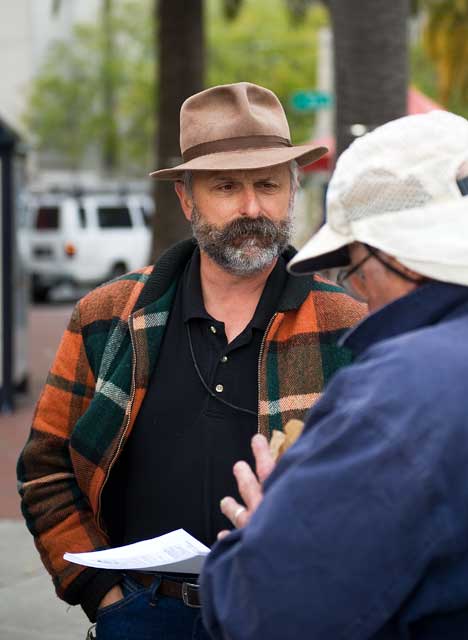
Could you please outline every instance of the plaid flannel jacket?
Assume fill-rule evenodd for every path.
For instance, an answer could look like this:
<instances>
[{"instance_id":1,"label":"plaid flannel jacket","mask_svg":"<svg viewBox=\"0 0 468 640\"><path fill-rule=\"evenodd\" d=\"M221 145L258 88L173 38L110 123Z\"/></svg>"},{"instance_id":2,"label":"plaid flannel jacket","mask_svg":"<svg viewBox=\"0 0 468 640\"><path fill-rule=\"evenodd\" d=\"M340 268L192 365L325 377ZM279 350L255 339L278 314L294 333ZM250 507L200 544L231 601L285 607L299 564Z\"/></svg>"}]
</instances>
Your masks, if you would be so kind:
<instances>
[{"instance_id":1,"label":"plaid flannel jacket","mask_svg":"<svg viewBox=\"0 0 468 640\"><path fill-rule=\"evenodd\" d=\"M108 546L104 523L100 519L101 495L112 468L127 440L144 397L161 342L179 277L195 246L192 240L180 243L167 252L157 264L119 278L92 291L77 304L63 337L37 406L29 438L18 462L18 477L24 517L47 569L52 576L58 595L72 604L82 602L84 568L63 560L63 553L96 550ZM338 337L363 316L366 309L344 294L342 290L317 276L306 278L288 277L277 311L266 330L259 359L259 431L269 436L273 429L280 429L292 417L301 418L318 397L330 376L350 359L349 353L336 345ZM284 255L288 260L294 253L290 248Z\"/></svg>"}]
</instances>

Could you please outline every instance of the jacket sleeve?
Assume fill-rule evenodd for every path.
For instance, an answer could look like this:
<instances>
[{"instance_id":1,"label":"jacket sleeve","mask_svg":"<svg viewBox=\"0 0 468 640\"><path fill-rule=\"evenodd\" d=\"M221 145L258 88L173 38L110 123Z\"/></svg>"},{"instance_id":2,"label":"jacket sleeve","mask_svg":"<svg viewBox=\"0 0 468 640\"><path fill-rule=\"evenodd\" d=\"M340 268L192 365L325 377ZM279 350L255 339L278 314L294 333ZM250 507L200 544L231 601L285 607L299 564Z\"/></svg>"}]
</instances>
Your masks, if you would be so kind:
<instances>
[{"instance_id":1,"label":"jacket sleeve","mask_svg":"<svg viewBox=\"0 0 468 640\"><path fill-rule=\"evenodd\" d=\"M64 334L44 388L37 405L29 438L20 456L17 467L18 483L23 514L45 566L52 577L58 596L72 604L81 603L87 614L92 619L100 599L121 577L114 572L104 572L86 568L64 561L63 554L67 551L89 551L104 548L109 545L105 535L97 526L89 502L77 483L69 449L69 441L76 422L86 410L94 394L95 380L86 355L80 323L79 303L75 308L68 326Z\"/></svg>"},{"instance_id":2,"label":"jacket sleeve","mask_svg":"<svg viewBox=\"0 0 468 640\"><path fill-rule=\"evenodd\" d=\"M206 560L201 579L204 623L214 639L245 640L280 640L305 637L317 640L369 638L386 623L419 582L427 569L433 549L448 534L443 527L446 500L442 480L438 486L434 476L447 448L434 433L439 433L443 418L431 405L431 412L418 411L421 386L417 375L410 376L402 358L391 362L378 359L353 365L338 373L311 412L303 435L282 459L266 484L264 498L247 527L235 531L216 544Z\"/></svg>"}]
</instances>

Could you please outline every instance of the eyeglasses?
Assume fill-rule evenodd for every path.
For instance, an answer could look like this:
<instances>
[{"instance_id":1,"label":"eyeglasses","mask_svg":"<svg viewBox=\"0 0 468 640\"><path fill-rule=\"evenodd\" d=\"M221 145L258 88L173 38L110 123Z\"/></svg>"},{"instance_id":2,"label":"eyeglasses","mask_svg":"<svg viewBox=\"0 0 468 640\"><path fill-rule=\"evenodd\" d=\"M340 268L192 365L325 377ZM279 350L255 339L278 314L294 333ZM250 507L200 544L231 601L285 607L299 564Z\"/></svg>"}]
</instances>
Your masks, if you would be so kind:
<instances>
[{"instance_id":1,"label":"eyeglasses","mask_svg":"<svg viewBox=\"0 0 468 640\"><path fill-rule=\"evenodd\" d=\"M351 268L349 269L343 269L338 272L336 280L337 280L337 284L347 291L347 293L359 301L363 302L367 301L366 289L363 276L358 273L359 269L371 258L375 256L373 252L368 250L368 254L360 261ZM357 278L349 279L356 275L360 277Z\"/></svg>"},{"instance_id":2,"label":"eyeglasses","mask_svg":"<svg viewBox=\"0 0 468 640\"><path fill-rule=\"evenodd\" d=\"M345 289L350 295L359 301L363 302L367 302L367 290L365 284L365 278L362 274L358 273L360 268L371 258L374 258L387 269L401 278L409 282L420 285L430 279L422 277L414 278L404 273L394 266L390 264L371 246L363 243L368 252L365 257L350 269L343 269L338 272L336 280L338 285Z\"/></svg>"}]
</instances>

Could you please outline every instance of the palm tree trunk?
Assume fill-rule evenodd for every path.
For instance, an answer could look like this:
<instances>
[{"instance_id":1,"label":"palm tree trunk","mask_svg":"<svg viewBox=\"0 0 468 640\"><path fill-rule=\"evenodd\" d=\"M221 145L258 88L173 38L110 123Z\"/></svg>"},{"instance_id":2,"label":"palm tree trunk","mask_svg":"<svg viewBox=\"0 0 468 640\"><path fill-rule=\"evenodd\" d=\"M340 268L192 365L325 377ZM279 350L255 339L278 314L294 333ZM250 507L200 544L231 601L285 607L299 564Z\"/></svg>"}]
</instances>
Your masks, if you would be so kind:
<instances>
[{"instance_id":1,"label":"palm tree trunk","mask_svg":"<svg viewBox=\"0 0 468 640\"><path fill-rule=\"evenodd\" d=\"M157 115L158 122L156 146L157 168L168 168L180 162L179 134L179 114L181 105L185 99L203 88L204 56L203 0L155 0L155 20L159 25L159 32L157 36L158 58L157 84L158 88ZM190 234L190 228L182 214L171 182L157 181L154 189L156 208L153 242L153 258L157 257L172 244Z\"/></svg>"},{"instance_id":2,"label":"palm tree trunk","mask_svg":"<svg viewBox=\"0 0 468 640\"><path fill-rule=\"evenodd\" d=\"M329 0L334 37L334 56L336 99L336 125L337 156L365 129L353 125L363 125L368 130L406 114L407 108L408 63L407 20L409 13L409 0Z\"/></svg>"}]
</instances>

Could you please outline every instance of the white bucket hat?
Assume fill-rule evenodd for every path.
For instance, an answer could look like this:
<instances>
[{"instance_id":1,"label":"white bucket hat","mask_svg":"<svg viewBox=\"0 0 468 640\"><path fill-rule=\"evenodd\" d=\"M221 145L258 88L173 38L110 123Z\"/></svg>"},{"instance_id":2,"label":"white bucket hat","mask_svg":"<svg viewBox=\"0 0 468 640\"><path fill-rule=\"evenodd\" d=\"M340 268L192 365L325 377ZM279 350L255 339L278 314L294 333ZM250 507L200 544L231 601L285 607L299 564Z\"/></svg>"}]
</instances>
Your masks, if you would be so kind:
<instances>
[{"instance_id":1,"label":"white bucket hat","mask_svg":"<svg viewBox=\"0 0 468 640\"><path fill-rule=\"evenodd\" d=\"M290 261L288 268L291 273L302 274L349 265L348 245L356 241L367 244L397 258L401 263L422 275L434 279L468 286L468 196L463 197L457 182L457 175L461 167L468 159L468 120L445 111L433 111L429 113L409 116L388 123L355 141L340 157L327 192L327 222Z\"/></svg>"}]
</instances>

